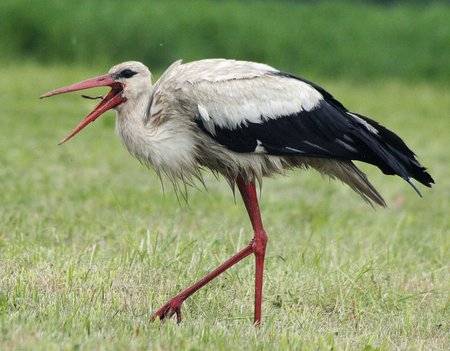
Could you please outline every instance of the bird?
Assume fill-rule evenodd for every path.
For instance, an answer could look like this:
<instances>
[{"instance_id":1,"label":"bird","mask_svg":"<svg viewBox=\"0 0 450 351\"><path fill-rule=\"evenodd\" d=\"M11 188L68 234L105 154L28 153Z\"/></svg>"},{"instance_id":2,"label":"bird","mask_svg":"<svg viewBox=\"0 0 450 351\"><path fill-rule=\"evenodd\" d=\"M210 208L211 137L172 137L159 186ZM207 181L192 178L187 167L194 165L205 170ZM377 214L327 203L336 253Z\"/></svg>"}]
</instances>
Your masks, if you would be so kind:
<instances>
[{"instance_id":1,"label":"bird","mask_svg":"<svg viewBox=\"0 0 450 351\"><path fill-rule=\"evenodd\" d=\"M186 299L229 268L252 254L255 258L254 325L260 325L262 317L261 307L265 256L268 238L262 222L256 187L262 186L263 177L282 175L289 169L313 169L333 179L337 179L348 185L369 204L386 207L386 202L364 174L352 161L361 161L378 167L384 174L401 176L421 196L412 179L430 188L435 182L425 167L420 164L413 152L398 135L375 121L358 113L351 112L323 88L308 80L262 63L218 58L183 63L181 59L173 63L153 85L151 71L142 62L128 61L115 65L106 74L45 93L40 98L97 87L110 87L107 96L83 97L102 100L60 144L65 142L110 109L116 110L116 132L127 150L142 163L154 169L158 176L170 180L178 191L203 179L202 175L206 168L226 179L233 191L237 187L241 195L253 229L253 236L249 244L193 285L171 298L159 309L152 314L152 320L166 320L175 315L178 322L182 322L182 305Z\"/></svg>"}]
</instances>

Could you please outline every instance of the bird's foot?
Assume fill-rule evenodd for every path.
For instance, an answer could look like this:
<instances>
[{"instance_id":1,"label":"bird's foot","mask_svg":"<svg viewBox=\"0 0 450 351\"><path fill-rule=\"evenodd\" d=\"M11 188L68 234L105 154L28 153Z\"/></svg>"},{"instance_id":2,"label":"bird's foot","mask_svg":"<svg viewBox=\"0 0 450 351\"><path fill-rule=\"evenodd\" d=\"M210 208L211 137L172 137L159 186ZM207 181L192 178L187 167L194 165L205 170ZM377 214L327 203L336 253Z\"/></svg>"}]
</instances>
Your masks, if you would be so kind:
<instances>
[{"instance_id":1,"label":"bird's foot","mask_svg":"<svg viewBox=\"0 0 450 351\"><path fill-rule=\"evenodd\" d=\"M179 324L182 320L181 308L184 301L185 300L178 296L176 296L172 298L166 303L158 310L154 313L152 317L152 321L154 321L158 318L162 321L167 318L167 319L171 318L175 313L177 317L177 321Z\"/></svg>"}]
</instances>

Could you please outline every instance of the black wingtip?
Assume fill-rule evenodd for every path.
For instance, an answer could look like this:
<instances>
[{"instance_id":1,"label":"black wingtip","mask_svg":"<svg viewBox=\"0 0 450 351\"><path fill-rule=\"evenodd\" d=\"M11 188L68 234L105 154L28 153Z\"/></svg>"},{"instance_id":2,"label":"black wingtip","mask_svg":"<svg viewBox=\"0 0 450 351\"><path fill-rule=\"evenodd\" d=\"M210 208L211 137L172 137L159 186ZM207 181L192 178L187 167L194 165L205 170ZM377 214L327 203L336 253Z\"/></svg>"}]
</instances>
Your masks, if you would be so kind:
<instances>
[{"instance_id":1,"label":"black wingtip","mask_svg":"<svg viewBox=\"0 0 450 351\"><path fill-rule=\"evenodd\" d=\"M431 188L433 183L435 185L435 181L427 171L426 172L427 168L419 164L417 160L414 157L412 164L414 165L409 169L410 173L409 175L409 179L405 179L414 187L412 183L411 178L413 178L425 186Z\"/></svg>"},{"instance_id":2,"label":"black wingtip","mask_svg":"<svg viewBox=\"0 0 450 351\"><path fill-rule=\"evenodd\" d=\"M374 156L372 160L367 161L377 166L386 174L395 174L400 176L407 181L420 197L423 196L413 182L413 179L430 188L435 183L431 175L427 172L427 168L420 164L415 154L398 135L371 119L361 115L355 114L364 120L377 130L377 137L369 133L365 133L365 142L373 152L372 156Z\"/></svg>"},{"instance_id":3,"label":"black wingtip","mask_svg":"<svg viewBox=\"0 0 450 351\"><path fill-rule=\"evenodd\" d=\"M421 193L417 187L415 185L411 178L407 177L409 178L405 178L405 179L411 186L416 192L420 197L423 197Z\"/></svg>"}]
</instances>

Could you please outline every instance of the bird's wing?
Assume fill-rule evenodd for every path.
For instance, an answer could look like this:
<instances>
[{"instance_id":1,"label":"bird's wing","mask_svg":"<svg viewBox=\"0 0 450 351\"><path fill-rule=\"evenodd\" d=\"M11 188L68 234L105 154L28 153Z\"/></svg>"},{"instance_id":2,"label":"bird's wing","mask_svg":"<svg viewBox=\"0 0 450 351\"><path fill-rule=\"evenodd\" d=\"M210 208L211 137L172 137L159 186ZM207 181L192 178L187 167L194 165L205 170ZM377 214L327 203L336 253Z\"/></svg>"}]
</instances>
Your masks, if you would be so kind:
<instances>
[{"instance_id":1,"label":"bird's wing","mask_svg":"<svg viewBox=\"0 0 450 351\"><path fill-rule=\"evenodd\" d=\"M386 174L398 174L409 182L412 177L429 186L433 180L415 158L413 153L397 135L372 120L349 111L330 94L318 86L308 81L265 65L236 61L220 60L220 66L215 59L184 65L185 73L179 72L178 82L182 81L176 92L176 97L179 101L196 106L194 119L201 130L217 142L230 150L240 153L260 153L272 155L313 157L363 161L376 165Z\"/></svg>"},{"instance_id":2,"label":"bird's wing","mask_svg":"<svg viewBox=\"0 0 450 351\"><path fill-rule=\"evenodd\" d=\"M273 69L260 69L253 71L247 71L247 75L239 72L226 74L222 72L215 76L197 76L196 79L186 80L176 96L181 100L188 100L196 105L197 109L195 119L199 127L212 138L232 151L244 153L264 153L272 155L296 155L312 157L322 157L344 159L358 159L358 141L354 132L360 130L365 134L377 135L378 130L362 118L349 112L329 94L322 89L307 81Z\"/></svg>"}]
</instances>

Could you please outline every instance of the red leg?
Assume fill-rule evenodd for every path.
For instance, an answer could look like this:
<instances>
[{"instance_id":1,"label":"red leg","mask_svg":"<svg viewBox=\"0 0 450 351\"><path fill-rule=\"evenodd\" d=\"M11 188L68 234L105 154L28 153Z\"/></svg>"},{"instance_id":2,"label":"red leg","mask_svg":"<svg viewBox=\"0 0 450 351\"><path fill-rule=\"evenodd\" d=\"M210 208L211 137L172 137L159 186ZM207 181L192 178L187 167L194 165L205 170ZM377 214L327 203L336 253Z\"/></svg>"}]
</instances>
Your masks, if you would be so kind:
<instances>
[{"instance_id":1,"label":"red leg","mask_svg":"<svg viewBox=\"0 0 450 351\"><path fill-rule=\"evenodd\" d=\"M261 320L262 287L263 283L263 275L265 251L267 240L267 236L262 225L261 219L255 186L253 182L246 183L241 177L237 177L237 184L248 212L254 231L254 236L250 244L242 250L233 256L193 285L172 298L158 310L153 315L152 320L169 318L175 314L177 315L177 321L181 322L182 319L181 310L182 303L189 297L205 285L222 273L252 253L254 253L256 257L255 292L255 302L254 321L255 325L260 324Z\"/></svg>"},{"instance_id":2,"label":"red leg","mask_svg":"<svg viewBox=\"0 0 450 351\"><path fill-rule=\"evenodd\" d=\"M183 291L171 299L157 311L153 314L152 321L158 318L162 320L167 317L168 319L175 314L177 315L177 321L181 322L182 318L181 313L181 306L184 301L202 287L232 266L240 261L252 253L253 251L252 242L249 245L226 261L214 270L209 273L204 277L196 283L187 289Z\"/></svg>"},{"instance_id":3,"label":"red leg","mask_svg":"<svg viewBox=\"0 0 450 351\"><path fill-rule=\"evenodd\" d=\"M248 212L254 231L254 237L251 244L254 252L256 261L255 276L255 295L254 318L254 324L258 326L261 322L261 315L262 295L263 279L264 263L266 246L268 238L263 227L261 216L258 203L255 185L253 182L246 183L241 177L238 177L237 184Z\"/></svg>"}]
</instances>

